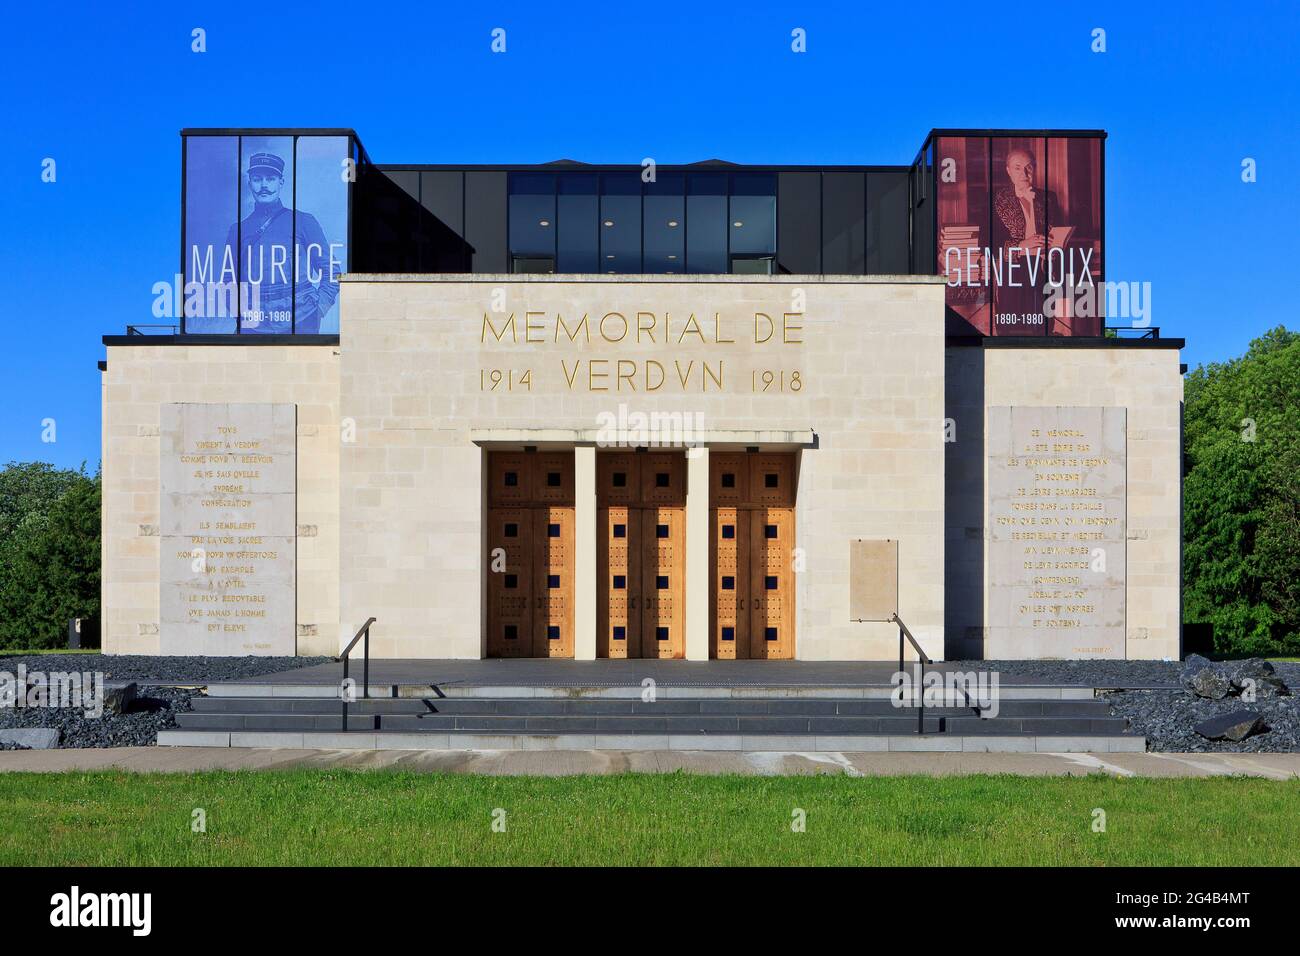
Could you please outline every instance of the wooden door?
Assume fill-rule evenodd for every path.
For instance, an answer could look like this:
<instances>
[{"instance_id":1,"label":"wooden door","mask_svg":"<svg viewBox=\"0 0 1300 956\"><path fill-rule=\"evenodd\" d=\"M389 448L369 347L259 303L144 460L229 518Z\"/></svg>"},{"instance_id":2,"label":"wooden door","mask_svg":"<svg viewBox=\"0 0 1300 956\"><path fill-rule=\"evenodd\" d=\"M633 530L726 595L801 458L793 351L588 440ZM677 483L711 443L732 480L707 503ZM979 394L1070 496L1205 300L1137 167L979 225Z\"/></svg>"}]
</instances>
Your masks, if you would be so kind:
<instances>
[{"instance_id":1,"label":"wooden door","mask_svg":"<svg viewBox=\"0 0 1300 956\"><path fill-rule=\"evenodd\" d=\"M598 580L597 656L604 657L683 658L685 653L685 458L681 452L604 452L597 454Z\"/></svg>"},{"instance_id":2,"label":"wooden door","mask_svg":"<svg viewBox=\"0 0 1300 956\"><path fill-rule=\"evenodd\" d=\"M487 654L491 657L574 657L574 473L572 452L492 452L488 454L487 563Z\"/></svg>"},{"instance_id":3,"label":"wooden door","mask_svg":"<svg viewBox=\"0 0 1300 956\"><path fill-rule=\"evenodd\" d=\"M710 656L720 659L792 659L794 655L795 608L793 563L795 542L795 458L791 453L720 453L711 455L710 480L711 537Z\"/></svg>"}]
</instances>

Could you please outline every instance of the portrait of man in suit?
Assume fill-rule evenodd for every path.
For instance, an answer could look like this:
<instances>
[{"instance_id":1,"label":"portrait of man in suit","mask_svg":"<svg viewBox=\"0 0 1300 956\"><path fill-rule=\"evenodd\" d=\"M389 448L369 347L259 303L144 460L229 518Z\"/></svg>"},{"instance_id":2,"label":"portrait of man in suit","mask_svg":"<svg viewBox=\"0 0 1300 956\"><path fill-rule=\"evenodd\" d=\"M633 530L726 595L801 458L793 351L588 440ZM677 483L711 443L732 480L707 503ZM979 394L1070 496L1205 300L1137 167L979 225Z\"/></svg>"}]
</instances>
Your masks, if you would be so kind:
<instances>
[{"instance_id":1,"label":"portrait of man in suit","mask_svg":"<svg viewBox=\"0 0 1300 956\"><path fill-rule=\"evenodd\" d=\"M992 223L995 254L1001 253L1003 265L1001 282L995 285L995 311L1003 328L1022 326L1021 331L1032 335L1044 331L1043 301L1047 275L1048 231L1050 222L1059 222L1059 210L1054 194L1040 185L1038 164L1031 148L1013 144L1007 153L1004 165L1005 181L994 190Z\"/></svg>"},{"instance_id":2,"label":"portrait of man in suit","mask_svg":"<svg viewBox=\"0 0 1300 956\"><path fill-rule=\"evenodd\" d=\"M1060 212L1057 206L1055 194L1039 187L1037 165L1031 151L1021 147L1014 147L1008 153L1005 165L1006 182L997 188L994 199L994 237L1001 248L1018 248L1028 254L1039 253L1044 255L1047 245L1046 237L1049 221L1060 223Z\"/></svg>"}]
</instances>

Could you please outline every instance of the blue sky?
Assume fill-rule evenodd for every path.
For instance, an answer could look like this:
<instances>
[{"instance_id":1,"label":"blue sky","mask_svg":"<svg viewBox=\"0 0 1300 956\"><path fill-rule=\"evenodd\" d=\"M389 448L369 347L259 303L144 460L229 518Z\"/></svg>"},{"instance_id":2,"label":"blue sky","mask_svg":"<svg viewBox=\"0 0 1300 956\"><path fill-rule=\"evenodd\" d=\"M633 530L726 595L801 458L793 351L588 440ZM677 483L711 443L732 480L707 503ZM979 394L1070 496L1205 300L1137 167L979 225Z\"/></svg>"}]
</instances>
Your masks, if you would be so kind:
<instances>
[{"instance_id":1,"label":"blue sky","mask_svg":"<svg viewBox=\"0 0 1300 956\"><path fill-rule=\"evenodd\" d=\"M0 161L0 299L7 339L0 353L0 460L42 460L94 469L99 457L101 336L150 319L153 283L171 278L179 256L179 129L184 126L353 127L376 162L541 162L563 157L595 162L689 162L714 156L742 163L906 163L931 127L1104 128L1107 132L1107 278L1152 282L1153 324L1189 342L1183 357L1192 365L1238 355L1262 331L1293 319L1300 199L1294 164L1300 153L1300 15L1295 4L1018 4L804 4L444 4L426 3L114 4L9 5L0 39L0 68L8 136ZM507 30L507 54L489 52L494 27ZM808 53L790 52L790 31L807 30ZM208 52L190 52L194 27L206 29ZM1244 157L1257 160L1258 182L1240 181ZM1106 29L1107 52L1090 52L1093 28ZM45 157L57 162L57 182L40 181ZM57 441L42 442L42 420L55 419Z\"/></svg>"}]
</instances>

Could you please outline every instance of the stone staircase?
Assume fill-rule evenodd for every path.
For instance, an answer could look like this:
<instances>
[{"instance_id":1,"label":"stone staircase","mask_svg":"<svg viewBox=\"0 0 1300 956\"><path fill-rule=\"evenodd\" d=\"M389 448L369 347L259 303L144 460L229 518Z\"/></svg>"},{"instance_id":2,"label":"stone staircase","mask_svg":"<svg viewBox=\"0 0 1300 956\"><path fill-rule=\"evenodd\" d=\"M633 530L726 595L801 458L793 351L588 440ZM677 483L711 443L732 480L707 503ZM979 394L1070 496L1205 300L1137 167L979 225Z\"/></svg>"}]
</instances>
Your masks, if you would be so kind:
<instances>
[{"instance_id":1,"label":"stone staircase","mask_svg":"<svg viewBox=\"0 0 1300 956\"><path fill-rule=\"evenodd\" d=\"M206 696L193 699L193 712L178 714L178 729L159 732L159 745L349 749L490 750L638 750L837 751L1108 752L1145 750L1145 738L1129 733L1125 718L1116 717L1090 687L1063 686L1002 687L996 716L981 716L974 707L925 707L924 732L919 734L916 708L894 706L889 686L659 686L652 701L642 700L640 686L467 686L389 685L371 688L371 697L350 702L347 733L341 729L341 704L330 687L232 683L209 685Z\"/></svg>"}]
</instances>

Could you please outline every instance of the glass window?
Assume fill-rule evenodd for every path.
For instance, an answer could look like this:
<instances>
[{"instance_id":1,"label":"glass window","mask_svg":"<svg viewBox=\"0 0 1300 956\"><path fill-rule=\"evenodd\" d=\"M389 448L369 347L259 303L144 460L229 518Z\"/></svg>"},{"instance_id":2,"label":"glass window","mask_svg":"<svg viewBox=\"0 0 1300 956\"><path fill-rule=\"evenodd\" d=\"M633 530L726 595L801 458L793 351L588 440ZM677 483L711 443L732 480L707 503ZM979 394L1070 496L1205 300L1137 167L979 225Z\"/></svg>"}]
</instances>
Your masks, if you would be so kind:
<instances>
[{"instance_id":1,"label":"glass window","mask_svg":"<svg viewBox=\"0 0 1300 956\"><path fill-rule=\"evenodd\" d=\"M1105 296L1095 294L1102 281L1101 184L1102 160L1102 141L1096 138L1068 137L1047 140L1046 241L1049 248L1047 274L1048 282L1061 291L1046 316L1048 334L1102 336Z\"/></svg>"},{"instance_id":2,"label":"glass window","mask_svg":"<svg viewBox=\"0 0 1300 956\"><path fill-rule=\"evenodd\" d=\"M307 334L339 333L338 276L348 270L347 228L348 212L348 189L340 173L348 153L348 138L341 137L301 136L297 138L294 177L297 186L294 196L296 232L294 279L294 332Z\"/></svg>"},{"instance_id":3,"label":"glass window","mask_svg":"<svg viewBox=\"0 0 1300 956\"><path fill-rule=\"evenodd\" d=\"M727 175L723 174L692 174L688 181L687 212L687 272L699 274L724 274L729 272L728 262Z\"/></svg>"},{"instance_id":4,"label":"glass window","mask_svg":"<svg viewBox=\"0 0 1300 956\"><path fill-rule=\"evenodd\" d=\"M597 190L598 178L595 174L562 174L557 177L557 248L556 271L562 273L596 273L600 271L599 260L599 206Z\"/></svg>"},{"instance_id":5,"label":"glass window","mask_svg":"<svg viewBox=\"0 0 1300 956\"><path fill-rule=\"evenodd\" d=\"M858 172L827 172L823 174L822 197L822 268L824 274L863 274L865 269L865 174Z\"/></svg>"},{"instance_id":6,"label":"glass window","mask_svg":"<svg viewBox=\"0 0 1300 956\"><path fill-rule=\"evenodd\" d=\"M240 312L240 332L289 334L292 330L292 251L295 246L293 204L294 189L293 140L291 136L241 136L241 188L239 258L241 280L249 284L248 306Z\"/></svg>"},{"instance_id":7,"label":"glass window","mask_svg":"<svg viewBox=\"0 0 1300 956\"><path fill-rule=\"evenodd\" d=\"M989 177L992 207L989 261L987 267L993 292L992 315L992 335L1045 335L1043 283L1047 262L1046 244L1054 197L1044 189L1046 180L1045 162L1046 142L1043 138L994 137L991 141Z\"/></svg>"},{"instance_id":8,"label":"glass window","mask_svg":"<svg viewBox=\"0 0 1300 956\"><path fill-rule=\"evenodd\" d=\"M185 219L185 281L198 284L193 290L196 294L185 316L184 331L194 333L235 333L238 302L235 225L240 191L238 145L237 137L190 136L186 138Z\"/></svg>"},{"instance_id":9,"label":"glass window","mask_svg":"<svg viewBox=\"0 0 1300 956\"><path fill-rule=\"evenodd\" d=\"M780 270L781 274L819 274L821 270L821 172L783 172L778 175L778 204L780 208L778 243ZM906 219L902 232L904 260L906 266ZM904 211L906 211L906 195L904 194Z\"/></svg>"},{"instance_id":10,"label":"glass window","mask_svg":"<svg viewBox=\"0 0 1300 956\"><path fill-rule=\"evenodd\" d=\"M680 174L659 174L656 181L645 184L644 205L644 272L657 274L679 274L685 272L685 176Z\"/></svg>"},{"instance_id":11,"label":"glass window","mask_svg":"<svg viewBox=\"0 0 1300 956\"><path fill-rule=\"evenodd\" d=\"M633 274L642 272L641 253L641 182L639 174L604 174L602 178L600 245L602 271L609 273Z\"/></svg>"},{"instance_id":12,"label":"glass window","mask_svg":"<svg viewBox=\"0 0 1300 956\"><path fill-rule=\"evenodd\" d=\"M510 174L509 183L508 233L511 256L513 260L550 260L551 269L537 267L537 263L524 263L522 269L517 267L521 264L516 261L516 271L553 271L556 243L555 177L550 174L528 174Z\"/></svg>"},{"instance_id":13,"label":"glass window","mask_svg":"<svg viewBox=\"0 0 1300 956\"><path fill-rule=\"evenodd\" d=\"M730 199L730 251L732 255L774 256L776 249L776 176L772 174L738 174L732 176L732 193Z\"/></svg>"}]
</instances>

